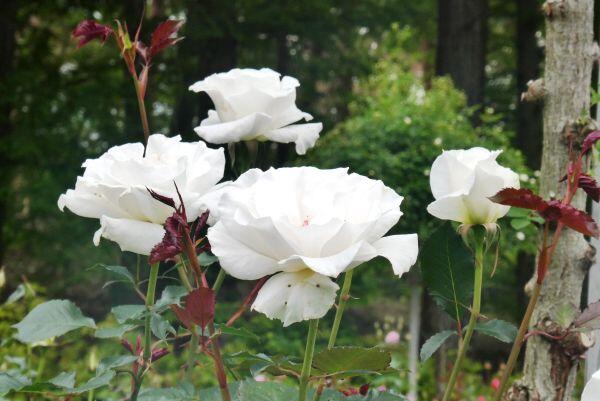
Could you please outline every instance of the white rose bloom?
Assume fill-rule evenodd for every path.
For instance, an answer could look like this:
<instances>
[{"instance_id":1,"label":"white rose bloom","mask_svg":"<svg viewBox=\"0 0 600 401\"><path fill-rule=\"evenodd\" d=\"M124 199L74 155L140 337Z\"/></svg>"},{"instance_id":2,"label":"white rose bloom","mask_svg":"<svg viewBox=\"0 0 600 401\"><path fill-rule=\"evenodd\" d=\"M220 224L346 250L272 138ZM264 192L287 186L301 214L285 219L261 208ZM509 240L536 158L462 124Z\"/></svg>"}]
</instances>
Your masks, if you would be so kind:
<instances>
[{"instance_id":1,"label":"white rose bloom","mask_svg":"<svg viewBox=\"0 0 600 401\"><path fill-rule=\"evenodd\" d=\"M498 164L496 160L501 151L492 151L479 147L466 150L454 150L444 151L433 163L430 174L430 185L435 201L428 205L428 212L439 219L450 220L472 225L494 223L509 212L510 207L495 203L487 199L506 187L519 188L520 184L519 177L515 172Z\"/></svg>"},{"instance_id":2,"label":"white rose bloom","mask_svg":"<svg viewBox=\"0 0 600 401\"><path fill-rule=\"evenodd\" d=\"M225 161L223 149L209 149L204 142L186 143L178 136L169 138L159 134L149 136L145 157L143 143L134 143L113 147L97 159L89 159L82 164L85 169L83 176L78 177L75 187L59 197L58 206L62 211L66 207L76 214L85 217L100 219L101 227L94 235L94 243L98 245L101 237L117 242L122 250L145 255L149 254L154 245L160 242L164 234L163 224L168 217L172 215L173 209L152 198L147 188L172 198L179 203L174 183L178 186L190 221L196 219L203 211L202 196L211 190L223 176Z\"/></svg>"},{"instance_id":3,"label":"white rose bloom","mask_svg":"<svg viewBox=\"0 0 600 401\"><path fill-rule=\"evenodd\" d=\"M585 386L583 392L581 396L581 401L596 401L600 400L600 370L595 372Z\"/></svg>"},{"instance_id":4,"label":"white rose bloom","mask_svg":"<svg viewBox=\"0 0 600 401\"><path fill-rule=\"evenodd\" d=\"M225 73L214 74L191 85L189 89L195 92L206 92L212 100L216 110L209 110L208 115L194 131L207 142L219 144L249 140L268 140L285 143L295 142L297 154L303 154L314 145L322 128L322 123L313 123L293 124L303 119L307 121L312 120L312 116L298 109L296 105L296 88L300 85L297 79L285 75L280 81L280 74L268 68L258 69L234 69Z\"/></svg>"},{"instance_id":5,"label":"white rose bloom","mask_svg":"<svg viewBox=\"0 0 600 401\"><path fill-rule=\"evenodd\" d=\"M347 169L321 170L310 167L292 168L271 169L265 172L255 169L248 171L233 183L225 187L220 197L213 197L212 201L218 203L209 208L217 215L218 222L207 231L212 250L227 273L239 279L254 280L273 274L259 292L252 308L272 318L281 319L285 326L304 320L319 318L325 315L334 303L339 286L330 279L379 255L390 261L395 274L402 275L416 262L418 251L417 234L383 236L396 224L401 216L400 205L403 198L382 183L357 174L348 174Z\"/></svg>"}]
</instances>

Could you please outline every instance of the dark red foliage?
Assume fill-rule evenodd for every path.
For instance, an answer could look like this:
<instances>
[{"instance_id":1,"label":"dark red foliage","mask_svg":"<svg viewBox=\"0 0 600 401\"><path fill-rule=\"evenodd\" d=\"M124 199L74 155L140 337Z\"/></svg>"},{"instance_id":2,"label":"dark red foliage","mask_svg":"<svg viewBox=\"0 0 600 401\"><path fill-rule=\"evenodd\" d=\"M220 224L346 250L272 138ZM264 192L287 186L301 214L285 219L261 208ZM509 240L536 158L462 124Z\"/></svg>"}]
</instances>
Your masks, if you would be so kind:
<instances>
[{"instance_id":1,"label":"dark red foliage","mask_svg":"<svg viewBox=\"0 0 600 401\"><path fill-rule=\"evenodd\" d=\"M113 31L110 27L100 24L96 21L92 19L88 19L80 22L72 32L72 38L79 38L77 49L83 46L92 40L97 39L104 43L107 39L113 32Z\"/></svg>"},{"instance_id":2,"label":"dark red foliage","mask_svg":"<svg viewBox=\"0 0 600 401\"><path fill-rule=\"evenodd\" d=\"M545 206L546 202L539 196L528 189L505 188L492 197L488 198L493 202L498 203L503 205L512 206L538 211L542 210Z\"/></svg>"},{"instance_id":3,"label":"dark red foliage","mask_svg":"<svg viewBox=\"0 0 600 401\"><path fill-rule=\"evenodd\" d=\"M166 20L155 28L154 32L152 34L150 47L147 53L148 62L158 53L182 40L182 37L177 37L177 33L184 23L182 20Z\"/></svg>"},{"instance_id":4,"label":"dark red foliage","mask_svg":"<svg viewBox=\"0 0 600 401\"><path fill-rule=\"evenodd\" d=\"M169 355L169 350L166 348L160 348L153 350L151 354L151 362L154 362L167 355L168 353Z\"/></svg>"},{"instance_id":5,"label":"dark red foliage","mask_svg":"<svg viewBox=\"0 0 600 401\"><path fill-rule=\"evenodd\" d=\"M212 289L204 287L200 287L189 293L186 299L185 308L182 308L177 305L171 305L171 308L178 318L187 328L191 330L194 324L199 325L203 332L206 327L214 318L215 302L215 294Z\"/></svg>"},{"instance_id":6,"label":"dark red foliage","mask_svg":"<svg viewBox=\"0 0 600 401\"><path fill-rule=\"evenodd\" d=\"M578 185L581 189L585 191L589 197L593 199L596 202L600 202L600 189L595 179L587 174L583 173L580 173Z\"/></svg>"},{"instance_id":7,"label":"dark red foliage","mask_svg":"<svg viewBox=\"0 0 600 401\"><path fill-rule=\"evenodd\" d=\"M593 131L589 134L587 136L583 142L582 148L582 152L580 153L584 154L588 152L600 138L600 130L595 130L597 131Z\"/></svg>"},{"instance_id":8,"label":"dark red foliage","mask_svg":"<svg viewBox=\"0 0 600 401\"><path fill-rule=\"evenodd\" d=\"M154 246L151 251L149 258L149 262L153 264L173 258L182 252L184 244L183 243L183 236L182 232L183 228L187 223L177 211L173 213L173 215L166 220L164 225L165 231L162 241Z\"/></svg>"},{"instance_id":9,"label":"dark red foliage","mask_svg":"<svg viewBox=\"0 0 600 401\"><path fill-rule=\"evenodd\" d=\"M176 205L173 199L167 196L162 195L146 187L146 188L152 197L162 203L175 209L176 209Z\"/></svg>"},{"instance_id":10,"label":"dark red foliage","mask_svg":"<svg viewBox=\"0 0 600 401\"><path fill-rule=\"evenodd\" d=\"M369 388L369 384L365 384L357 388L354 387L346 390L342 390L342 392L345 396L360 395L366 396L368 394Z\"/></svg>"},{"instance_id":11,"label":"dark red foliage","mask_svg":"<svg viewBox=\"0 0 600 401\"><path fill-rule=\"evenodd\" d=\"M598 237L600 233L597 225L593 219L586 213L560 201L556 200L546 201L528 189L523 189L507 188L502 190L497 194L489 198L494 202L505 205L518 207L537 211L546 221L558 221L570 228L588 236Z\"/></svg>"}]
</instances>

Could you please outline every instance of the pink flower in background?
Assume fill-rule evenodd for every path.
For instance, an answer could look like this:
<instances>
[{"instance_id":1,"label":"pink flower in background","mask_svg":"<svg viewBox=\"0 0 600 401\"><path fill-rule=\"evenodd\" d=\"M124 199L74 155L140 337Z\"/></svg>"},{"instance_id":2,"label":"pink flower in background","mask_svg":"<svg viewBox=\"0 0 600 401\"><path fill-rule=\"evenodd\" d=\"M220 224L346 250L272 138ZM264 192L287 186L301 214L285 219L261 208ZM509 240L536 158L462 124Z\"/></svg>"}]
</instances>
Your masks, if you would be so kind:
<instances>
[{"instance_id":1,"label":"pink flower in background","mask_svg":"<svg viewBox=\"0 0 600 401\"><path fill-rule=\"evenodd\" d=\"M254 376L254 380L257 382L264 382L268 381L266 376L261 374Z\"/></svg>"},{"instance_id":2,"label":"pink flower in background","mask_svg":"<svg viewBox=\"0 0 600 401\"><path fill-rule=\"evenodd\" d=\"M377 387L377 391L381 392L385 392L387 391L387 387L385 385L381 385Z\"/></svg>"},{"instance_id":3,"label":"pink flower in background","mask_svg":"<svg viewBox=\"0 0 600 401\"><path fill-rule=\"evenodd\" d=\"M494 378L491 382L491 386L494 390L498 390L501 384L499 379L498 378Z\"/></svg>"},{"instance_id":4,"label":"pink flower in background","mask_svg":"<svg viewBox=\"0 0 600 401\"><path fill-rule=\"evenodd\" d=\"M400 334L396 331L391 331L387 333L384 340L386 344L398 344L400 341Z\"/></svg>"},{"instance_id":5,"label":"pink flower in background","mask_svg":"<svg viewBox=\"0 0 600 401\"><path fill-rule=\"evenodd\" d=\"M481 396L478 396L477 401L486 401L486 399L483 395L479 395Z\"/></svg>"}]
</instances>

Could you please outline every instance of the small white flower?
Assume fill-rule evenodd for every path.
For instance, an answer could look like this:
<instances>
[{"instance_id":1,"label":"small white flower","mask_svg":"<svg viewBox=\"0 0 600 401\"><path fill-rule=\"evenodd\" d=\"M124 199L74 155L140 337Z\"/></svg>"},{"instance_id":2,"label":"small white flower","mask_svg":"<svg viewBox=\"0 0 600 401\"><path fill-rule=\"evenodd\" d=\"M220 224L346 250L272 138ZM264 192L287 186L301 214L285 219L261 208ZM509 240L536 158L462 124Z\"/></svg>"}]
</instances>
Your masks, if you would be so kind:
<instances>
[{"instance_id":1,"label":"small white flower","mask_svg":"<svg viewBox=\"0 0 600 401\"><path fill-rule=\"evenodd\" d=\"M443 141L441 137L436 137L434 140L434 145L439 146L441 146Z\"/></svg>"},{"instance_id":2,"label":"small white flower","mask_svg":"<svg viewBox=\"0 0 600 401\"><path fill-rule=\"evenodd\" d=\"M217 256L224 270L238 279L253 280L272 275L259 292L252 308L272 318L281 319L285 326L304 320L319 318L325 315L334 303L339 286L330 279L378 256L382 256L390 261L396 275L401 276L416 262L418 247L416 234L383 236L399 221L402 197L379 181L356 174L348 174L346 169L322 170L310 167L271 169L265 172L255 169L242 174L235 182L223 187L220 196L214 196L207 203L217 223L207 231L212 252Z\"/></svg>"},{"instance_id":3,"label":"small white flower","mask_svg":"<svg viewBox=\"0 0 600 401\"><path fill-rule=\"evenodd\" d=\"M404 117L403 121L406 125L410 125L412 123L412 119L408 116Z\"/></svg>"},{"instance_id":4,"label":"small white flower","mask_svg":"<svg viewBox=\"0 0 600 401\"><path fill-rule=\"evenodd\" d=\"M516 233L516 238L520 241L526 240L525 239L526 237L524 233L519 231L519 232Z\"/></svg>"},{"instance_id":5,"label":"small white flower","mask_svg":"<svg viewBox=\"0 0 600 401\"><path fill-rule=\"evenodd\" d=\"M268 140L285 143L295 142L297 154L303 154L314 145L322 128L322 123L294 124L303 119L307 121L312 120L312 116L298 109L296 105L296 88L300 85L297 79L287 76L280 79L280 74L267 68L259 69L234 69L225 73L214 74L191 85L189 89L195 92L206 92L214 102L215 110L209 110L208 115L195 130L198 135L208 142L219 144L250 140Z\"/></svg>"},{"instance_id":6,"label":"small white flower","mask_svg":"<svg viewBox=\"0 0 600 401\"><path fill-rule=\"evenodd\" d=\"M470 225L494 223L508 212L510 207L494 203L487 199L507 187L519 188L520 184L518 175L513 171L498 164L496 160L501 151L490 151L484 148L477 147L466 150L456 150L444 151L434 162L431 168L430 181L431 188L435 201L428 205L427 211L437 218L456 221Z\"/></svg>"},{"instance_id":7,"label":"small white flower","mask_svg":"<svg viewBox=\"0 0 600 401\"><path fill-rule=\"evenodd\" d=\"M98 245L101 237L117 242L123 251L129 251L147 256L154 245L160 242L164 234L163 224L168 217L172 215L173 209L152 198L147 188L172 198L179 202L174 183L176 183L184 201L188 218L193 222L204 210L202 200L204 195L210 191L223 176L225 161L223 149L214 150L207 147L204 142L184 143L179 136L168 138L159 134L149 136L145 157L142 143L133 143L113 147L97 159L89 159L82 164L85 169L83 175L77 178L75 189L70 189L58 198L58 206L62 211L66 207L74 213L83 217L100 219L101 228L94 234L94 243Z\"/></svg>"},{"instance_id":8,"label":"small white flower","mask_svg":"<svg viewBox=\"0 0 600 401\"><path fill-rule=\"evenodd\" d=\"M519 177L520 181L525 182L529 181L529 176L526 174L523 173L519 175Z\"/></svg>"}]
</instances>

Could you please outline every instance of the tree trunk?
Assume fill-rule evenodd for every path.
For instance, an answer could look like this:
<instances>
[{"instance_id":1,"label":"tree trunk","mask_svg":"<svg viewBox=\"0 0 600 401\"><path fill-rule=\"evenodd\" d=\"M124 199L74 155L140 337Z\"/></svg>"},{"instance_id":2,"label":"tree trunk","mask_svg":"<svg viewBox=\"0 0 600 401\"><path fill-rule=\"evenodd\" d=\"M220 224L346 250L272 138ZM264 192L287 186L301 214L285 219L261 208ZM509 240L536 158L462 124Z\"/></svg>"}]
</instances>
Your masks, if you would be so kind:
<instances>
[{"instance_id":1,"label":"tree trunk","mask_svg":"<svg viewBox=\"0 0 600 401\"><path fill-rule=\"evenodd\" d=\"M536 32L542 23L539 0L516 0L517 6L517 37L516 41L517 51L517 95L520 99L521 91L526 91L528 82L539 77L543 52L537 44ZM542 143L542 102L523 102L518 100L516 145L522 151L528 166L536 170L540 168Z\"/></svg>"},{"instance_id":2,"label":"tree trunk","mask_svg":"<svg viewBox=\"0 0 600 401\"><path fill-rule=\"evenodd\" d=\"M7 204L10 191L10 187L12 172L10 168L10 155L6 152L10 148L7 143L12 130L11 117L13 106L9 100L10 96L0 97L0 266L2 266L7 244L4 231L4 225L7 220ZM13 69L15 49L16 41L15 43L17 1L13 0L5 0L0 3L0 93L10 93L9 85L9 76Z\"/></svg>"},{"instance_id":3,"label":"tree trunk","mask_svg":"<svg viewBox=\"0 0 600 401\"><path fill-rule=\"evenodd\" d=\"M564 174L568 159L568 152L565 132L577 128L576 124L580 116L588 114L590 106L590 90L593 59L595 52L593 41L593 0L565 0L548 2L543 6L547 17L546 40L546 59L544 76L545 98L543 121L544 132L540 192L543 197L548 198L555 192L564 194L565 186L557 183ZM564 343L560 341L550 341L540 336L532 336L527 343L523 379L509 390L508 400L563 401L571 400L578 364L578 355L569 357ZM568 303L577 311L580 305L583 282L590 264L590 246L581 234L566 228L560 239L532 320L532 327L545 328L554 323L552 320L558 309ZM581 192L573 201L574 207L585 209L585 198Z\"/></svg>"},{"instance_id":4,"label":"tree trunk","mask_svg":"<svg viewBox=\"0 0 600 401\"><path fill-rule=\"evenodd\" d=\"M436 60L436 75L449 75L457 87L466 93L469 106L482 104L484 99L485 67L485 55L487 36L487 24L488 0L438 0L438 38Z\"/></svg>"}]
</instances>

